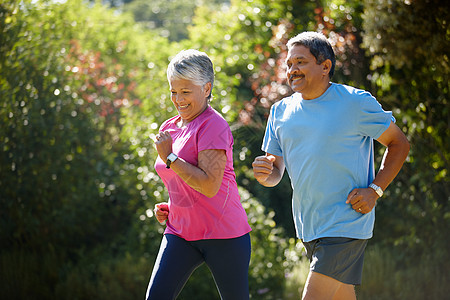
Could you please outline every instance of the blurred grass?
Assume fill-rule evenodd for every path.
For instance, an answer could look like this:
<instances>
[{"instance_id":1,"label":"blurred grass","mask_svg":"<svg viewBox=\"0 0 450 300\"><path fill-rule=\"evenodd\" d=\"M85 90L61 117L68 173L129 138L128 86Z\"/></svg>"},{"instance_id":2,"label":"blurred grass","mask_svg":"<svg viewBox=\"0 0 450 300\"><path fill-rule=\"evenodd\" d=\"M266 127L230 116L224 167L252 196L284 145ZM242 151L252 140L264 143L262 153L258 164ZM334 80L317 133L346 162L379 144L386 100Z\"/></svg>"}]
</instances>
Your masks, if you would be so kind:
<instances>
[{"instance_id":1,"label":"blurred grass","mask_svg":"<svg viewBox=\"0 0 450 300\"><path fill-rule=\"evenodd\" d=\"M51 251L44 255L39 255L21 250L7 253L3 252L0 256L0 299L29 299L31 294L33 299L140 299L144 297L153 262L154 257L135 257L129 254L119 257L102 257L96 261L91 254L74 265ZM356 288L358 300L376 300L393 299L405 300L426 299L446 299L450 293L450 265L446 249L439 249L430 254L425 254L418 259L404 257L400 252L376 246L368 246L366 252L362 286ZM196 299L218 299L217 291L208 269L204 266L195 272L178 299L191 299L194 294ZM286 276L283 286L279 287L283 300L299 299L309 270L309 261L303 255ZM260 295L264 299L273 298ZM258 299L259 295L251 298ZM100 253L93 253L100 256Z\"/></svg>"},{"instance_id":2,"label":"blurred grass","mask_svg":"<svg viewBox=\"0 0 450 300\"><path fill-rule=\"evenodd\" d=\"M436 300L449 299L450 291L450 268L449 257L447 249L433 249L434 253L425 254L418 258L408 258L393 250L369 245L366 250L365 257L362 286L356 287L357 299L362 300ZM309 270L309 262L304 256L287 276L285 288L286 300L298 300L302 292Z\"/></svg>"},{"instance_id":3,"label":"blurred grass","mask_svg":"<svg viewBox=\"0 0 450 300\"><path fill-rule=\"evenodd\" d=\"M434 300L448 299L450 292L450 266L448 249L438 249L428 248L429 252L415 258L404 257L402 252L374 246L368 248L366 252L362 286L357 288L358 299L369 300L381 300L394 299L417 300L421 299Z\"/></svg>"}]
</instances>

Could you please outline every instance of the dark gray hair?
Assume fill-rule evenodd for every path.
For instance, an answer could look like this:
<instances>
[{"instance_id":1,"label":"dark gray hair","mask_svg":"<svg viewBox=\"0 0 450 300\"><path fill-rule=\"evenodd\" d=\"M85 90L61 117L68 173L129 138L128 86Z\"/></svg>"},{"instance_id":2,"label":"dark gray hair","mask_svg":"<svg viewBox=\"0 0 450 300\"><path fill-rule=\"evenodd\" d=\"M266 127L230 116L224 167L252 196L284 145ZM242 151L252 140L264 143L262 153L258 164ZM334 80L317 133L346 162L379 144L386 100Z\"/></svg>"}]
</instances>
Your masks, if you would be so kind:
<instances>
[{"instance_id":1,"label":"dark gray hair","mask_svg":"<svg viewBox=\"0 0 450 300\"><path fill-rule=\"evenodd\" d=\"M180 51L170 62L167 69L167 77L169 81L173 79L183 79L192 81L194 84L202 87L209 82L211 83L211 91L214 83L214 70L212 62L206 53L192 49ZM211 100L211 93L210 93L207 99Z\"/></svg>"},{"instance_id":2,"label":"dark gray hair","mask_svg":"<svg viewBox=\"0 0 450 300\"><path fill-rule=\"evenodd\" d=\"M309 49L312 55L316 58L317 64L320 64L329 58L332 63L332 66L329 73L330 80L334 73L336 60L334 51L330 43L325 36L321 33L317 32L307 31L299 34L289 40L286 45L289 51L294 45L301 45Z\"/></svg>"}]
</instances>

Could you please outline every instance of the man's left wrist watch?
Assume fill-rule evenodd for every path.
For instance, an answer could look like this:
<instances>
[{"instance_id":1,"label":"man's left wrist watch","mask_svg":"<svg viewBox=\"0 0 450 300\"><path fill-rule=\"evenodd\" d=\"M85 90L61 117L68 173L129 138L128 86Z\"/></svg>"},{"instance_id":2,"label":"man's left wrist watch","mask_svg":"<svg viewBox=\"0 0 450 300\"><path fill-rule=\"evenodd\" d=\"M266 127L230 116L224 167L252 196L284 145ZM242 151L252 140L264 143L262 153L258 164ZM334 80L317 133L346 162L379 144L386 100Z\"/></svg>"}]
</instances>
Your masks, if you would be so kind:
<instances>
[{"instance_id":1,"label":"man's left wrist watch","mask_svg":"<svg viewBox=\"0 0 450 300\"><path fill-rule=\"evenodd\" d=\"M382 188L373 183L372 183L368 186L371 188L377 193L379 197L382 197L383 195L383 190L381 189Z\"/></svg>"},{"instance_id":2,"label":"man's left wrist watch","mask_svg":"<svg viewBox=\"0 0 450 300\"><path fill-rule=\"evenodd\" d=\"M170 168L170 166L174 161L178 159L178 156L173 153L170 153L167 158L166 164L166 168Z\"/></svg>"}]
</instances>

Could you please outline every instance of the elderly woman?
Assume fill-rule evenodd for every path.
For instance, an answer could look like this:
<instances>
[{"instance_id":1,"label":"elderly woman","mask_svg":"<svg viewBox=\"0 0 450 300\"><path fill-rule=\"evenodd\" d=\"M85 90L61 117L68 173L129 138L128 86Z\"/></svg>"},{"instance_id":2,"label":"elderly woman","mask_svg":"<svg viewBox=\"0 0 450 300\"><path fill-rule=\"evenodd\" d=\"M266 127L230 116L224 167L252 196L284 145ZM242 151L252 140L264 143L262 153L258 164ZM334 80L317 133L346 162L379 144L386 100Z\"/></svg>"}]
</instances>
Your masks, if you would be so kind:
<instances>
[{"instance_id":1,"label":"elderly woman","mask_svg":"<svg viewBox=\"0 0 450 300\"><path fill-rule=\"evenodd\" d=\"M194 270L205 262L211 271L222 299L236 300L249 298L248 281L248 271L251 249L249 233L251 229L248 223L246 214L241 204L234 172L232 151L233 139L229 125L220 114L209 105L214 81L214 71L212 62L205 53L194 50L183 50L171 60L167 70L167 77L170 85L171 99L179 114L167 120L161 126L155 142L158 156L154 167L168 189L169 202L155 205L155 215L160 223L166 222L166 227L147 291L147 299L175 299Z\"/></svg>"}]
</instances>

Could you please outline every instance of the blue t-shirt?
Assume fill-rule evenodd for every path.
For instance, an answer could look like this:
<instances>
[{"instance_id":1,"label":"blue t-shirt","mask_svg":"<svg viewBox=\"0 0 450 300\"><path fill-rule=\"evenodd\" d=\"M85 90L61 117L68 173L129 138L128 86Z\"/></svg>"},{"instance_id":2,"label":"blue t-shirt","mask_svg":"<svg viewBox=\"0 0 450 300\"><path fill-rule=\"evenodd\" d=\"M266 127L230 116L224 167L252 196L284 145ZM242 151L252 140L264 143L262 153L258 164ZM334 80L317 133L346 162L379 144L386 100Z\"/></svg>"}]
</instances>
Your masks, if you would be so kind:
<instances>
[{"instance_id":1,"label":"blue t-shirt","mask_svg":"<svg viewBox=\"0 0 450 300\"><path fill-rule=\"evenodd\" d=\"M293 190L292 209L297 236L307 242L322 237L343 237L361 239L371 238L375 219L374 210L367 214L362 214L353 210L350 204L345 204L348 194L355 188L367 188L375 177L373 139L377 139L388 127L393 119L391 112L384 111L375 98L368 92L344 85L332 83L325 93L316 99L304 100L301 94L296 93L274 104L271 108L263 143L262 150L268 153L283 157Z\"/></svg>"}]
</instances>

